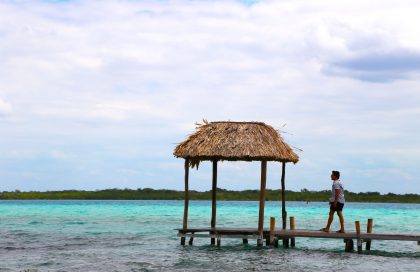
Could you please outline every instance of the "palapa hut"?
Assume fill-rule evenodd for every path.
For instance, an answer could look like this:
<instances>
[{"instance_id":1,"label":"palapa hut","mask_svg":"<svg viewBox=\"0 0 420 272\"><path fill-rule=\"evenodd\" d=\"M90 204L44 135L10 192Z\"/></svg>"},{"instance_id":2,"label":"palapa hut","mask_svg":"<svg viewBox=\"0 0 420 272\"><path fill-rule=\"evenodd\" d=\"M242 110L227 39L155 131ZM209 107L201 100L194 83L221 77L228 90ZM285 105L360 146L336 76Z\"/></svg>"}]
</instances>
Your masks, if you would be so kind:
<instances>
[{"instance_id":1,"label":"palapa hut","mask_svg":"<svg viewBox=\"0 0 420 272\"><path fill-rule=\"evenodd\" d=\"M261 161L261 185L259 209L259 216L257 234L257 244L261 246L263 237L264 201L265 201L266 173L267 161L277 161L282 163L282 175L281 179L282 193L282 218L283 228L286 228L285 191L285 163L290 162L296 163L299 159L298 156L273 127L261 122L210 122L204 121L204 124L198 125L196 131L183 142L177 145L174 152L174 156L185 159L185 200L183 226L180 230L181 238L181 244L185 244L185 237L187 232L194 234L194 231L207 230L211 239L212 244L214 244L214 234L216 230L216 199L217 177L217 161ZM211 228L207 229L188 229L188 191L189 167L193 167L198 166L201 161L212 161L213 168L212 185L212 207Z\"/></svg>"}]
</instances>

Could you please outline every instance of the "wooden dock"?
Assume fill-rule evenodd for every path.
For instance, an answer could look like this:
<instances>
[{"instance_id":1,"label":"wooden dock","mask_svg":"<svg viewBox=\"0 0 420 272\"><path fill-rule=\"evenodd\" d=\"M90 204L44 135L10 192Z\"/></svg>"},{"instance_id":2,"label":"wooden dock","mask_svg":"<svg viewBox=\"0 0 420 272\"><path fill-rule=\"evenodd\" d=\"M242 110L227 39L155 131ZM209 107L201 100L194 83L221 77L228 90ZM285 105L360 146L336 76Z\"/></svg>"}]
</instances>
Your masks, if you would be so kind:
<instances>
[{"instance_id":1,"label":"wooden dock","mask_svg":"<svg viewBox=\"0 0 420 272\"><path fill-rule=\"evenodd\" d=\"M357 249L358 253L362 253L362 244L366 242L366 250L370 251L371 242L375 240L413 241L420 245L420 234L394 234L372 233L372 227L368 225L367 233L360 233L360 224L356 220L356 231L354 232L339 233L335 232L326 232L317 230L299 229L279 229L275 228L275 224L273 219L271 219L270 229L265 228L263 231L263 237L260 236L258 228L221 228L217 227L211 228L198 228L178 229L178 236L184 238L184 239L189 238L189 244L192 245L194 238L210 238L212 241L217 240L217 246L221 246L221 240L225 238L235 238L242 239L243 243L247 244L249 239L261 240L265 240L267 245L272 245L277 247L279 241L283 241L283 247L289 247L289 241L291 247L295 247L295 238L314 238L337 239L343 239L345 246L345 251L350 252L354 250L354 244L353 240L356 241Z\"/></svg>"}]
</instances>

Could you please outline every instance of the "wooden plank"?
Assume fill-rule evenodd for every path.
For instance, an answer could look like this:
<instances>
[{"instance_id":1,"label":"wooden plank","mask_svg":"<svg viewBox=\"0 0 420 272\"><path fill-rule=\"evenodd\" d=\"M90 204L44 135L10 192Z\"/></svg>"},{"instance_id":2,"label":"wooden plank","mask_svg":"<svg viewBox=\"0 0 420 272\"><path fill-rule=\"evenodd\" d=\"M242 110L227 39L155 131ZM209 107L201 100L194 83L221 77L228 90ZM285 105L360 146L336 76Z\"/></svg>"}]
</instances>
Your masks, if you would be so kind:
<instances>
[{"instance_id":1,"label":"wooden plank","mask_svg":"<svg viewBox=\"0 0 420 272\"><path fill-rule=\"evenodd\" d=\"M420 241L420 235L410 234L386 234L373 233L369 234L361 234L361 237L364 241L365 239L376 240L392 240L411 241Z\"/></svg>"},{"instance_id":2,"label":"wooden plank","mask_svg":"<svg viewBox=\"0 0 420 272\"><path fill-rule=\"evenodd\" d=\"M216 202L217 182L217 160L213 160L212 163L212 206L211 225L212 228L215 228L216 224ZM211 244L214 245L215 243L215 239L213 238L211 238Z\"/></svg>"},{"instance_id":3,"label":"wooden plank","mask_svg":"<svg viewBox=\"0 0 420 272\"><path fill-rule=\"evenodd\" d=\"M196 232L200 232L211 231L215 230L215 231L234 232L241 232L254 233L258 233L258 229L254 228L234 228L218 227L216 228L205 227L201 228L188 228L184 230L183 228L174 229L179 231ZM268 229L263 230L266 231L268 231Z\"/></svg>"},{"instance_id":4,"label":"wooden plank","mask_svg":"<svg viewBox=\"0 0 420 272\"><path fill-rule=\"evenodd\" d=\"M357 237L356 233L352 232L353 233L347 232L349 233L334 233L336 232L327 233L322 231L314 230L298 230L300 229L292 231L290 230L278 230L274 232L274 235L280 237L297 237L318 238L331 238L338 239L353 238L357 238Z\"/></svg>"},{"instance_id":5,"label":"wooden plank","mask_svg":"<svg viewBox=\"0 0 420 272\"><path fill-rule=\"evenodd\" d=\"M257 239L260 237L257 235L249 235L231 234L192 234L188 233L182 234L184 233L180 233L176 236L180 237L184 237L203 238L215 238L219 237L228 238L239 238L248 240L249 239Z\"/></svg>"},{"instance_id":6,"label":"wooden plank","mask_svg":"<svg viewBox=\"0 0 420 272\"><path fill-rule=\"evenodd\" d=\"M262 246L263 233L264 229L264 215L265 195L266 183L266 179L267 161L262 161L261 164L261 185L260 192L259 211L258 228L258 232L260 237L257 242L257 246Z\"/></svg>"},{"instance_id":7,"label":"wooden plank","mask_svg":"<svg viewBox=\"0 0 420 272\"><path fill-rule=\"evenodd\" d=\"M183 226L183 230L186 230L188 225L188 216L189 196L189 188L188 184L189 178L189 160L187 159L185 159L184 167L185 173L184 181L185 181L184 203L184 207ZM181 240L181 245L185 245L185 237L182 237Z\"/></svg>"},{"instance_id":8,"label":"wooden plank","mask_svg":"<svg viewBox=\"0 0 420 272\"><path fill-rule=\"evenodd\" d=\"M357 239L357 232L352 232L341 233L331 232L327 233L322 231L316 230L299 229L291 230L286 230L278 229L273 232L274 237L295 237L318 238L345 239ZM214 229L206 227L207 228L197 228L175 229L181 233L204 232L215 231L222 234L234 234L253 235L258 236L258 229L254 228L214 228ZM413 241L420 241L420 234L396 234L370 233L361 233L360 238L364 240L390 240ZM263 235L269 235L269 229L264 229Z\"/></svg>"},{"instance_id":9,"label":"wooden plank","mask_svg":"<svg viewBox=\"0 0 420 272\"><path fill-rule=\"evenodd\" d=\"M297 231L293 232L287 231L286 232L280 231L275 231L274 235L278 237L294 237L311 238L350 239L357 239L357 234L353 232L352 233L348 233L336 235L334 234L328 235L328 233L322 234L317 235L318 231ZM361 239L384 240L392 240L409 241L420 242L420 235L407 235L385 234L361 234L360 237ZM223 237L238 238L245 238L256 239L259 237L257 232L254 234L244 234L222 233L217 233ZM177 237L216 237L216 235L206 234L200 234L184 233L180 232Z\"/></svg>"}]
</instances>

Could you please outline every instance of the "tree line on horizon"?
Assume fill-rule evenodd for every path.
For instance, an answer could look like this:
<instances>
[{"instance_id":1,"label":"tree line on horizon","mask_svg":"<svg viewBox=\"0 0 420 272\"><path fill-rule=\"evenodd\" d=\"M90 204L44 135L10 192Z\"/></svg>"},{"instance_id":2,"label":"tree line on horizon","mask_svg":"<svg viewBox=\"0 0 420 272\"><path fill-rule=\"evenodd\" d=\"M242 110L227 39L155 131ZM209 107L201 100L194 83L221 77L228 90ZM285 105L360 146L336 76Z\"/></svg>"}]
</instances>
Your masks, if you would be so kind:
<instances>
[{"instance_id":1,"label":"tree line on horizon","mask_svg":"<svg viewBox=\"0 0 420 272\"><path fill-rule=\"evenodd\" d=\"M115 189L110 189L90 191L78 190L46 191L45 192L37 191L6 191L0 192L0 199L5 200L184 200L184 191L180 191L163 189L142 188L136 189ZM346 202L365 202L398 203L420 203L420 195L416 194L393 194L395 193L382 194L378 192L365 192L355 193L345 190ZM312 191L305 188L300 191L294 191L286 190L286 201L293 201L327 202L331 194L329 190L317 191ZM217 188L217 200L223 200L232 201L236 200L253 201L259 200L260 190L247 190L237 191ZM189 200L211 200L211 191L201 191L189 190ZM267 189L265 195L266 201L277 201L281 200L281 190L275 190Z\"/></svg>"}]
</instances>

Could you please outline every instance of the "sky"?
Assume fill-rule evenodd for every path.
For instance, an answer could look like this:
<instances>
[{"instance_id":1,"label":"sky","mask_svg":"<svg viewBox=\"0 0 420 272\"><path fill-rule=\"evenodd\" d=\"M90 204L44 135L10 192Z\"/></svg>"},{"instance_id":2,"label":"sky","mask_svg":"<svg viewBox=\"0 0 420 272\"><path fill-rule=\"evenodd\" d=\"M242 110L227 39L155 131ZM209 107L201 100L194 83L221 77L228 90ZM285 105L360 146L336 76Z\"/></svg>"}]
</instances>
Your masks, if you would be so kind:
<instances>
[{"instance_id":1,"label":"sky","mask_svg":"<svg viewBox=\"0 0 420 272\"><path fill-rule=\"evenodd\" d=\"M203 120L262 121L275 127L300 156L299 163L286 165L286 189L329 190L331 185L329 177L331 170L340 170L345 189L356 192L376 191L383 193L420 193L420 76L420 3L416 1L299 1L137 1L133 0L69 1L46 1L2 0L0 7L0 191L128 188L183 189L183 160L173 157L173 148L195 130L195 123ZM259 188L260 166L258 162L224 162L219 165L219 187L237 190ZM211 190L210 162L205 162L190 172L190 189ZM280 163L268 163L267 188L280 188Z\"/></svg>"}]
</instances>

